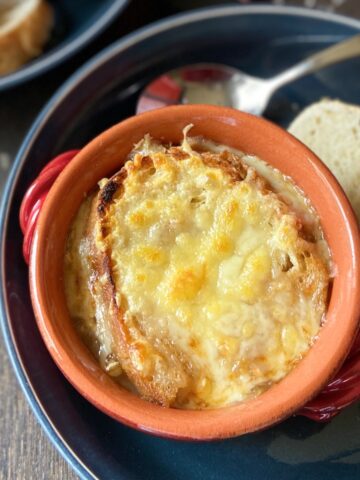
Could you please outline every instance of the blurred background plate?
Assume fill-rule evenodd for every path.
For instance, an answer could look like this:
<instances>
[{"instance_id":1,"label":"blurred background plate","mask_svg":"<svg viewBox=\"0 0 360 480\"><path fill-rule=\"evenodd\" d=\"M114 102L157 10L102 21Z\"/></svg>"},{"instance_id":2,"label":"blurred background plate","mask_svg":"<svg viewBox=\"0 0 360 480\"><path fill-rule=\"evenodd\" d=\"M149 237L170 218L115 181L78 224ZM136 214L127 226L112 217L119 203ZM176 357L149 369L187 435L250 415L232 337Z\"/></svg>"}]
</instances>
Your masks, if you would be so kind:
<instances>
[{"instance_id":1,"label":"blurred background plate","mask_svg":"<svg viewBox=\"0 0 360 480\"><path fill-rule=\"evenodd\" d=\"M68 59L82 48L99 34L125 7L129 0L49 0L49 3L53 6L55 15L55 23L49 41L46 45L44 52L37 58L25 64L23 67L12 73L4 76L0 76L0 91L16 86L41 74Z\"/></svg>"},{"instance_id":2,"label":"blurred background plate","mask_svg":"<svg viewBox=\"0 0 360 480\"><path fill-rule=\"evenodd\" d=\"M316 480L337 478L348 479L360 478L360 415L359 404L347 409L329 424L316 424L305 418L292 418L269 430L226 441L210 443L187 443L155 438L123 426L99 412L75 392L55 366L45 348L35 325L28 292L27 269L21 257L21 236L18 221L18 212L21 200L28 185L48 160L61 151L80 147L102 130L134 113L137 99L144 86L157 75L179 65L200 61L228 63L252 74L266 77L271 76L313 52L360 31L360 21L303 9L265 6L249 7L230 6L197 11L163 20L125 37L95 57L69 79L50 100L32 127L17 157L5 191L1 217L1 321L6 344L14 369L30 404L49 437L82 478L125 479L271 479L287 480L303 478ZM354 60L301 80L278 93L270 104L266 116L284 126L306 105L324 96L360 103L359 77L360 61Z\"/></svg>"}]
</instances>

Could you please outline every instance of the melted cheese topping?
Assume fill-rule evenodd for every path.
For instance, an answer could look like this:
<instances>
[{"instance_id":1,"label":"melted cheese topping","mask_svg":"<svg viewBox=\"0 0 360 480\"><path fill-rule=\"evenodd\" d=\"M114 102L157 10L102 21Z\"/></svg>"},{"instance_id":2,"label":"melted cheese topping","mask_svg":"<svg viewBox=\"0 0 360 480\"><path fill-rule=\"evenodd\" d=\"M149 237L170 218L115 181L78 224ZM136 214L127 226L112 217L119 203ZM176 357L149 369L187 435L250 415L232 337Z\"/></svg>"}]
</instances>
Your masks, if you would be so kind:
<instances>
[{"instance_id":1,"label":"melted cheese topping","mask_svg":"<svg viewBox=\"0 0 360 480\"><path fill-rule=\"evenodd\" d=\"M267 188L252 166L245 169L244 178L235 179L225 168L219 168L207 161L207 156L192 149L187 141L181 148L168 150L147 138L137 147L134 158L125 165L127 176L109 206L106 245L110 247L112 268L118 304L126 307L125 317L135 318L148 339L155 342L165 338L180 351L192 379L190 387L179 394L174 405L183 408L219 407L243 400L261 392L285 376L307 351L318 331L324 314L328 275L322 237L316 215L292 184L286 179L280 179L297 201L297 210L303 212L303 218L309 218L314 241L310 243L301 237L299 217L275 194ZM81 256L80 242L70 242L67 250ZM241 156L244 164L254 162L254 157ZM74 302L69 300L70 313L74 316ZM87 316L78 308L77 316ZM99 237L99 249L105 247ZM67 297L71 299L72 294L67 287ZM266 165L267 174L274 170Z\"/></svg>"}]
</instances>

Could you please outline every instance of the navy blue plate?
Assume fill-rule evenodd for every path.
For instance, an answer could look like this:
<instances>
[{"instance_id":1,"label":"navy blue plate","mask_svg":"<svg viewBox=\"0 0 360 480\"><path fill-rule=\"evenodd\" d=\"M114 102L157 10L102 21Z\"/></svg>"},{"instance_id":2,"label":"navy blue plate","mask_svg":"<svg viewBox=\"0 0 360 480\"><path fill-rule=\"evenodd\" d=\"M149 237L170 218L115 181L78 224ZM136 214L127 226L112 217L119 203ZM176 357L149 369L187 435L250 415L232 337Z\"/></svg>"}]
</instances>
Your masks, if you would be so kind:
<instances>
[{"instance_id":1,"label":"navy blue plate","mask_svg":"<svg viewBox=\"0 0 360 480\"><path fill-rule=\"evenodd\" d=\"M162 72L182 64L203 61L229 63L255 75L271 76L312 52L360 31L360 21L301 9L277 7L240 7L236 6L202 10L161 21L124 38L96 56L67 81L44 108L28 135L18 155L4 195L1 218L1 299L2 329L14 369L29 402L49 437L82 478L125 479L271 479L360 479L360 405L351 406L329 424L321 425L300 417L290 419L266 431L225 441L209 443L188 443L156 438L130 429L105 416L83 399L69 384L55 366L44 346L34 321L28 292L27 269L21 257L21 237L18 219L20 202L29 183L49 159L63 150L80 147L98 133L123 118L133 114L139 93L145 84ZM360 60L355 60L301 80L283 90L273 99L266 113L268 117L285 126L301 108L323 96L335 97L360 104L359 74Z\"/></svg>"},{"instance_id":2,"label":"navy blue plate","mask_svg":"<svg viewBox=\"0 0 360 480\"><path fill-rule=\"evenodd\" d=\"M10 74L4 76L0 76L0 91L16 86L41 74L56 66L62 62L68 59L82 48L98 35L125 7L129 0L49 0L49 3L53 6L55 14L55 24L49 41L42 55L28 63L18 70Z\"/></svg>"}]
</instances>

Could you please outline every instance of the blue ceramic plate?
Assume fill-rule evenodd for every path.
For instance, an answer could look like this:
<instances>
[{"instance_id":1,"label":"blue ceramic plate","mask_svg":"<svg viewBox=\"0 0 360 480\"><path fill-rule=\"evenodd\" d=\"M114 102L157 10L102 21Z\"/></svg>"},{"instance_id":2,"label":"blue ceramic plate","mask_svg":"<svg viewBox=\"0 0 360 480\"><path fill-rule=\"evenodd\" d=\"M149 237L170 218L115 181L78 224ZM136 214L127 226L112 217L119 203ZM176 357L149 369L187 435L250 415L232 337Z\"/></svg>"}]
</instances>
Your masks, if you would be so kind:
<instances>
[{"instance_id":1,"label":"blue ceramic plate","mask_svg":"<svg viewBox=\"0 0 360 480\"><path fill-rule=\"evenodd\" d=\"M55 24L49 41L42 55L30 62L26 64L21 68L13 73L4 76L0 76L0 91L17 85L35 77L66 60L82 48L102 31L125 7L129 0L49 0L49 3L53 6L55 14Z\"/></svg>"},{"instance_id":2,"label":"blue ceramic plate","mask_svg":"<svg viewBox=\"0 0 360 480\"><path fill-rule=\"evenodd\" d=\"M16 160L4 197L1 219L1 264L2 328L14 369L30 404L49 437L82 478L121 479L262 479L360 479L360 405L352 406L328 424L320 425L304 418L292 418L266 431L225 441L209 443L188 443L156 438L130 429L103 415L77 394L54 365L43 344L34 321L28 291L27 268L22 259L21 250L22 238L18 222L19 207L26 188L47 160L63 150L80 147L98 133L118 121L134 113L137 98L143 86L158 74L181 64L203 61L228 63L255 75L271 76L312 52L360 31L360 22L354 20L306 10L276 7L240 7L236 6L204 10L171 18L142 29L111 46L84 66L56 93L39 116L27 137ZM285 89L274 98L267 112L268 117L285 126L304 105L325 96L360 103L359 75L360 61L356 60L301 80Z\"/></svg>"}]
</instances>

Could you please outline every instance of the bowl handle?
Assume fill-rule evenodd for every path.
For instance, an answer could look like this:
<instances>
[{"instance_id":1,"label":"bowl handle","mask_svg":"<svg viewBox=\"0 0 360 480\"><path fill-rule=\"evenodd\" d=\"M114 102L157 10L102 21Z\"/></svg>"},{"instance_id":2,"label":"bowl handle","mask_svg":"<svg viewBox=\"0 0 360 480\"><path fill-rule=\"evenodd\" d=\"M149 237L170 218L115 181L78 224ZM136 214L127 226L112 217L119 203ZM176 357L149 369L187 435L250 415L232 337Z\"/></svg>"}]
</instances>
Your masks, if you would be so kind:
<instances>
[{"instance_id":1,"label":"bowl handle","mask_svg":"<svg viewBox=\"0 0 360 480\"><path fill-rule=\"evenodd\" d=\"M344 408L360 399L360 332L356 338L349 354L340 370L318 396L306 404L297 414L304 416L316 421L321 422L327 421L336 415ZM59 175L65 167L80 150L72 150L59 155L47 164L29 187L22 201L20 212L20 225L24 235L23 244L23 257L28 265L30 256L32 240L38 216L47 195L51 187Z\"/></svg>"},{"instance_id":2,"label":"bowl handle","mask_svg":"<svg viewBox=\"0 0 360 480\"><path fill-rule=\"evenodd\" d=\"M56 157L47 164L41 171L37 178L35 179L26 192L21 204L19 216L20 226L24 236L23 243L23 256L27 265L29 263L32 241L37 219L43 204L50 189L58 176L70 161L80 150L71 150Z\"/></svg>"},{"instance_id":3,"label":"bowl handle","mask_svg":"<svg viewBox=\"0 0 360 480\"><path fill-rule=\"evenodd\" d=\"M349 354L338 373L334 377L316 398L307 403L297 414L301 415L320 422L324 422L329 420L338 414L344 408L360 400L360 331L356 337Z\"/></svg>"}]
</instances>

